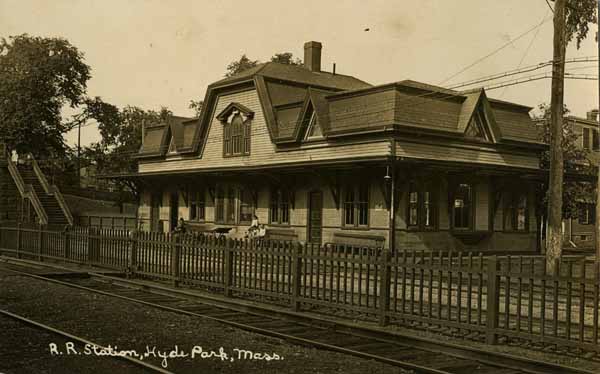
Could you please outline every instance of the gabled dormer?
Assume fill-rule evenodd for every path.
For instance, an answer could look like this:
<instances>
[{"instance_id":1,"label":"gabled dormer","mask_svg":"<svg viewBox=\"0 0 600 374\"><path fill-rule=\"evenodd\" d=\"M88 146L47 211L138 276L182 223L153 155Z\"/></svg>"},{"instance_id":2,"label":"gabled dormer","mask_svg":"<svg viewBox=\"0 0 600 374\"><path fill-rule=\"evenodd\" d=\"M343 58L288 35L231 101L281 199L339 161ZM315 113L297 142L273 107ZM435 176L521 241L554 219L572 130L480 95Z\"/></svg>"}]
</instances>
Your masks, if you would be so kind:
<instances>
[{"instance_id":1,"label":"gabled dormer","mask_svg":"<svg viewBox=\"0 0 600 374\"><path fill-rule=\"evenodd\" d=\"M466 98L462 105L458 127L459 131L463 131L464 137L470 140L492 143L496 143L501 139L501 134L487 98L483 89L474 92L466 93Z\"/></svg>"}]
</instances>

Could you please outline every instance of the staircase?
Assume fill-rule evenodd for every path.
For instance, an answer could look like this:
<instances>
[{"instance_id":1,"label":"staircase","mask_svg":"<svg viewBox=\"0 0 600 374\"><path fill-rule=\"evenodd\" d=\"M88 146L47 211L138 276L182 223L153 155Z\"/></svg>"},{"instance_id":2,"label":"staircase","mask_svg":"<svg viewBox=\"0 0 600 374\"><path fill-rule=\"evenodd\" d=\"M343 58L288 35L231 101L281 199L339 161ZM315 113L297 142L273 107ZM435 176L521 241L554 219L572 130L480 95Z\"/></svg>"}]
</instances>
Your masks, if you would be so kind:
<instances>
[{"instance_id":1,"label":"staircase","mask_svg":"<svg viewBox=\"0 0 600 374\"><path fill-rule=\"evenodd\" d=\"M66 215L54 194L48 194L42 185L32 166L29 164L19 164L17 167L20 174L25 184L30 184L33 188L47 215L48 219L48 226L63 227L70 224L69 220Z\"/></svg>"}]
</instances>

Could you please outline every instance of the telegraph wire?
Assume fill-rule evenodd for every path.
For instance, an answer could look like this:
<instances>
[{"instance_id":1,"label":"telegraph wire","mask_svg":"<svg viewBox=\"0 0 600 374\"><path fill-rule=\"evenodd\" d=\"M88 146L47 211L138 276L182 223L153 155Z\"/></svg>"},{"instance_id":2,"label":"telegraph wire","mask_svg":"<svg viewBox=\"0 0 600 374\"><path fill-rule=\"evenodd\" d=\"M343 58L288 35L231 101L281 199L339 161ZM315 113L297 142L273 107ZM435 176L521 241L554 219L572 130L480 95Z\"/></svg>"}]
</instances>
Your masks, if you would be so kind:
<instances>
[{"instance_id":1,"label":"telegraph wire","mask_svg":"<svg viewBox=\"0 0 600 374\"><path fill-rule=\"evenodd\" d=\"M539 28L544 24L553 19L549 17L545 19L539 24L537 24L533 27L524 32L515 38L509 41L496 49L490 53L478 59L474 62L463 68L438 84L440 86L444 84L482 61L494 55L525 36L531 32L532 32Z\"/></svg>"}]
</instances>

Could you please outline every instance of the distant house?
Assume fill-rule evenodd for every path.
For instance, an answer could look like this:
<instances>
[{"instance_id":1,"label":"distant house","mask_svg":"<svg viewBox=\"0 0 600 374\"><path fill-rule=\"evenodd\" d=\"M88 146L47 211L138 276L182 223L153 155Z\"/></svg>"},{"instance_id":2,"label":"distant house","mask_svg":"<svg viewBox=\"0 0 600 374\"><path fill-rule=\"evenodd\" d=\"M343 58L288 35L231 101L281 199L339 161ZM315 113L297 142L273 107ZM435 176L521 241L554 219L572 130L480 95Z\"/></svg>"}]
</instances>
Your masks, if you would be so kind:
<instances>
[{"instance_id":1,"label":"distant house","mask_svg":"<svg viewBox=\"0 0 600 374\"><path fill-rule=\"evenodd\" d=\"M596 204L591 195L588 199L580 201L578 209L578 217L564 220L565 239L567 246L574 247L580 249L588 249L595 248L595 236ZM588 159L591 165L598 166L600 159L600 143L598 125L598 110L592 110L587 113L586 118L582 118L574 116L568 116L567 119L573 127L574 132L578 135L577 146L588 151Z\"/></svg>"},{"instance_id":2,"label":"distant house","mask_svg":"<svg viewBox=\"0 0 600 374\"><path fill-rule=\"evenodd\" d=\"M145 129L143 144L139 154L139 172L124 177L136 179L142 188L139 216L147 230L172 231L180 217L196 230L211 230L217 227L231 228L230 236L243 237L256 213L261 224L266 224L269 237L322 244L330 242L390 247L390 239L397 248L418 250L535 251L538 222L534 207L538 182L543 175L539 167L544 146L529 115L530 107L489 98L483 89L459 92L409 80L374 86L354 77L321 70L321 43L308 41L305 45L304 66L266 63L208 86L200 118L192 119L177 117Z\"/></svg>"}]
</instances>

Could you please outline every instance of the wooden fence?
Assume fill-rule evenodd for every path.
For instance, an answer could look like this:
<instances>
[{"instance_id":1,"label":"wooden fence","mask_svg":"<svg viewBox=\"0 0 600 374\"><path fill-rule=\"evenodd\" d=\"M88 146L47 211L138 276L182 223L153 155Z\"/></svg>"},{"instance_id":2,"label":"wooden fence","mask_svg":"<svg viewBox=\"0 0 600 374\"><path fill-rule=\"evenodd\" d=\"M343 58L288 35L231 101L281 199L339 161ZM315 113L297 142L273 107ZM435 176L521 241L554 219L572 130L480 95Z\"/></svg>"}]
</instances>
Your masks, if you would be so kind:
<instances>
[{"instance_id":1,"label":"wooden fence","mask_svg":"<svg viewBox=\"0 0 600 374\"><path fill-rule=\"evenodd\" d=\"M316 245L275 241L263 242L234 240L193 234L175 235L160 233L77 227L63 232L49 231L44 228L0 227L0 254L41 261L48 259L99 266L124 271L130 276L170 282L175 285L204 288L227 296L261 301L289 307L295 310L307 310L379 321L383 325L390 323L414 327L449 331L491 343L515 339L537 344L576 348L600 354L598 331L600 267L598 263L587 261L583 258L567 259L558 262L554 274L546 274L544 258L537 256L488 256L459 253L390 251L380 249L340 245Z\"/></svg>"}]
</instances>

